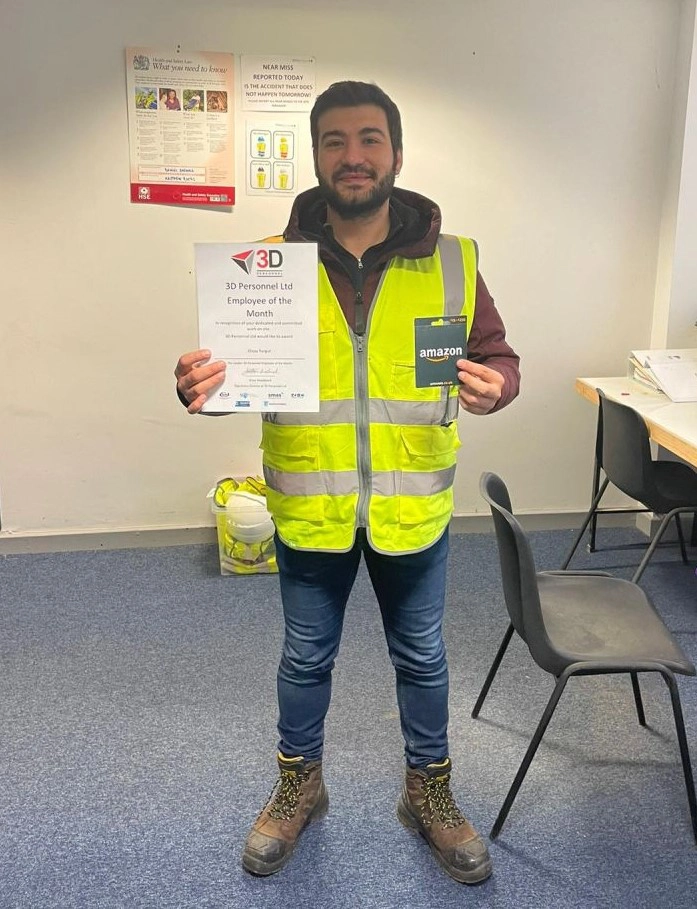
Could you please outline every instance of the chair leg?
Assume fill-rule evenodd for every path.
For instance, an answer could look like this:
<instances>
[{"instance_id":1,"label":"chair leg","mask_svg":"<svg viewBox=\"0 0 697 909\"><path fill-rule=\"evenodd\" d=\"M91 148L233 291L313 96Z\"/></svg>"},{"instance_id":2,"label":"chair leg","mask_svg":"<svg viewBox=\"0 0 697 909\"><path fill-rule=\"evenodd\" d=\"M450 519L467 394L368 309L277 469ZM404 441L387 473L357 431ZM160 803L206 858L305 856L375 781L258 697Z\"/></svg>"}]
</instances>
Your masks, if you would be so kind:
<instances>
[{"instance_id":1,"label":"chair leg","mask_svg":"<svg viewBox=\"0 0 697 909\"><path fill-rule=\"evenodd\" d=\"M605 478L600 488L595 496L587 513L583 523L575 538L571 548L561 566L561 570L566 570L586 530L594 516L599 503L609 483L609 479ZM595 542L595 538L593 535L593 546Z\"/></svg>"},{"instance_id":2,"label":"chair leg","mask_svg":"<svg viewBox=\"0 0 697 909\"><path fill-rule=\"evenodd\" d=\"M643 707L643 703L639 684L638 675L636 672L631 672L631 679L639 725L646 726L645 714Z\"/></svg>"},{"instance_id":3,"label":"chair leg","mask_svg":"<svg viewBox=\"0 0 697 909\"><path fill-rule=\"evenodd\" d=\"M673 673L666 669L661 672L669 689L671 698L685 782L691 817L693 834L697 844L697 802L690 758L684 723L682 708L676 681Z\"/></svg>"},{"instance_id":4,"label":"chair leg","mask_svg":"<svg viewBox=\"0 0 697 909\"><path fill-rule=\"evenodd\" d=\"M588 549L590 553L595 553L596 547L597 513L594 511L590 523L590 527ZM600 483L600 463L597 455L594 462L591 500L598 494Z\"/></svg>"},{"instance_id":5,"label":"chair leg","mask_svg":"<svg viewBox=\"0 0 697 909\"><path fill-rule=\"evenodd\" d=\"M655 534L639 565L631 579L633 583L637 583L642 575L666 528L676 513L672 511L663 517L658 529Z\"/></svg>"},{"instance_id":6,"label":"chair leg","mask_svg":"<svg viewBox=\"0 0 697 909\"><path fill-rule=\"evenodd\" d=\"M688 561L680 514L676 514L675 519L679 544L681 549L682 559L684 564L688 564Z\"/></svg>"},{"instance_id":7,"label":"chair leg","mask_svg":"<svg viewBox=\"0 0 697 909\"><path fill-rule=\"evenodd\" d=\"M472 718L477 718L508 646L514 632L514 626L510 622L489 671L471 714Z\"/></svg>"},{"instance_id":8,"label":"chair leg","mask_svg":"<svg viewBox=\"0 0 697 909\"><path fill-rule=\"evenodd\" d=\"M552 716L570 675L566 669L558 679L555 687L516 775L490 833L490 839L496 839L504 823L514 801Z\"/></svg>"}]
</instances>

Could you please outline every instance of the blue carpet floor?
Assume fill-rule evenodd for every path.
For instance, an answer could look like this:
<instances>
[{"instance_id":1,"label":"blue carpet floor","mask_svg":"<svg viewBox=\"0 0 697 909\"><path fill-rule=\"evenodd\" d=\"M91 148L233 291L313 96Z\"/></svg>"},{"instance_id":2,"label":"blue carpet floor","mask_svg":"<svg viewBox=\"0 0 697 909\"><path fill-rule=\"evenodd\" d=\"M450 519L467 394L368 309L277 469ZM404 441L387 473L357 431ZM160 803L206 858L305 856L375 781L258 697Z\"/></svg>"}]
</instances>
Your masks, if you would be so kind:
<instances>
[{"instance_id":1,"label":"blue carpet floor","mask_svg":"<svg viewBox=\"0 0 697 909\"><path fill-rule=\"evenodd\" d=\"M571 680L500 837L491 847L496 873L475 889L454 883L439 869L422 840L400 827L394 812L402 775L402 748L392 674L366 572L362 570L350 600L328 724L325 772L331 800L328 818L306 830L290 864L273 878L257 879L244 874L239 860L243 839L275 780L275 672L282 634L276 577L219 577L215 548L196 547L1 557L0 561L0 905L3 909L275 907L298 909L445 909L465 906L504 909L575 909L697 906L697 860L667 690L658 678L641 676L649 729L637 725L629 679L620 676ZM476 826L488 833L552 688L552 680L535 667L523 643L514 639L478 721L469 714L506 625L493 535L453 536L446 632L451 675L451 748L454 792ZM690 657L697 661L697 577L673 549L661 549L641 581ZM580 552L573 565L601 567L627 577L639 559L637 551L608 549L591 556ZM539 568L557 568L572 537L572 532L531 534ZM678 679L694 765L697 752L697 679ZM643 539L632 530L612 530L600 539L615 545Z\"/></svg>"}]
</instances>

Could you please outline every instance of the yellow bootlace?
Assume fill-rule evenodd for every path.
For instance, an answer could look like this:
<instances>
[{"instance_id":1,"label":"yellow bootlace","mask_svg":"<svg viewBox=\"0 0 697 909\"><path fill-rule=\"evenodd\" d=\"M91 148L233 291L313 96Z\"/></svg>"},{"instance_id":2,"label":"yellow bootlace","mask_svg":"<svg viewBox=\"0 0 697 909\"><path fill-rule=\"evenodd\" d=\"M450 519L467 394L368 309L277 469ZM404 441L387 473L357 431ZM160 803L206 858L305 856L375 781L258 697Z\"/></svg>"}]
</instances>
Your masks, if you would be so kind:
<instances>
[{"instance_id":1,"label":"yellow bootlace","mask_svg":"<svg viewBox=\"0 0 697 909\"><path fill-rule=\"evenodd\" d=\"M437 816L445 828L457 827L466 821L455 801L449 785L450 775L446 775L430 777L425 780L423 785L424 801L422 808L422 820L427 824L426 807L430 809L432 819Z\"/></svg>"},{"instance_id":2,"label":"yellow bootlace","mask_svg":"<svg viewBox=\"0 0 697 909\"><path fill-rule=\"evenodd\" d=\"M272 803L269 812L271 817L276 819L289 820L293 818L298 806L302 784L308 777L307 771L289 770L281 770L279 779L270 797Z\"/></svg>"}]
</instances>

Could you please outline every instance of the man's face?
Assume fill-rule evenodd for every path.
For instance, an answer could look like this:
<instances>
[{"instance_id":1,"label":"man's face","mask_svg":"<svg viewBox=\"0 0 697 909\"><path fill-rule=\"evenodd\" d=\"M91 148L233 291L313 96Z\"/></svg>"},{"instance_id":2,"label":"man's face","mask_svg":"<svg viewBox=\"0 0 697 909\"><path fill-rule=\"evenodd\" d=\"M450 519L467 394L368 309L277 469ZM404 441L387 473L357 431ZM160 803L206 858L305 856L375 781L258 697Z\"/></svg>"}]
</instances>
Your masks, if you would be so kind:
<instances>
[{"instance_id":1,"label":"man's face","mask_svg":"<svg viewBox=\"0 0 697 909\"><path fill-rule=\"evenodd\" d=\"M395 176L401 168L402 158L401 152L393 153L386 113L377 105L361 105L354 107L339 107L328 110L319 117L317 144L315 151L315 169L319 184L328 205L341 217L347 219L362 217L379 209L391 195Z\"/></svg>"}]
</instances>

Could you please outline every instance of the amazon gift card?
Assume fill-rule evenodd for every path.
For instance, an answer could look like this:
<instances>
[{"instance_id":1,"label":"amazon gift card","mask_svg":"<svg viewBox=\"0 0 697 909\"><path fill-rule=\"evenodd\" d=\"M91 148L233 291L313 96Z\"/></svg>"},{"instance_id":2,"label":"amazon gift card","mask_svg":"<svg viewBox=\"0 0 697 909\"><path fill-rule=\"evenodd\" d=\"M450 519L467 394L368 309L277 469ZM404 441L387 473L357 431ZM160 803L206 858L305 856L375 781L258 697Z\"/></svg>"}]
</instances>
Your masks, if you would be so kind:
<instances>
[{"instance_id":1,"label":"amazon gift card","mask_svg":"<svg viewBox=\"0 0 697 909\"><path fill-rule=\"evenodd\" d=\"M419 318L415 319L415 379L416 387L422 387L453 385L458 383L456 361L467 356L466 345L466 334L467 320L466 316L451 316L447 317Z\"/></svg>"}]
</instances>

